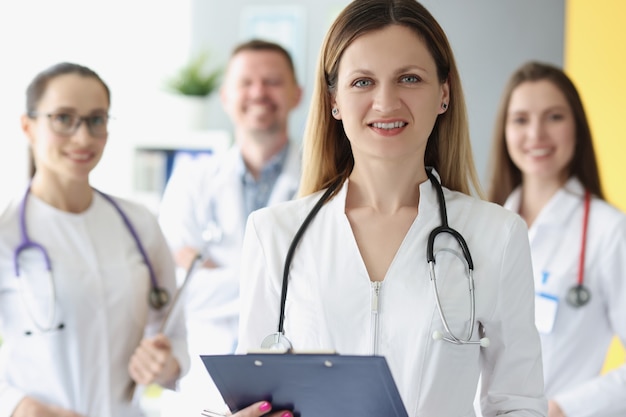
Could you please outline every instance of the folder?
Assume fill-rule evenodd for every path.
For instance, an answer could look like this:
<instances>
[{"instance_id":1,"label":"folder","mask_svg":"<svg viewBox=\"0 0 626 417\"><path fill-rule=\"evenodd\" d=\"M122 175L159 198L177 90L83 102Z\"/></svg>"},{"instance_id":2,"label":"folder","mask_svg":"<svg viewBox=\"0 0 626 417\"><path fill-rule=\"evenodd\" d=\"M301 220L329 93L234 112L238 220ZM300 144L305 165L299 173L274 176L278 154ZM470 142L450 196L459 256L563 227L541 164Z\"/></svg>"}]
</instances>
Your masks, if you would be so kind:
<instances>
[{"instance_id":1,"label":"folder","mask_svg":"<svg viewBox=\"0 0 626 417\"><path fill-rule=\"evenodd\" d=\"M271 402L273 410L289 410L299 417L343 417L348 416L371 417L408 417L385 358L381 356L353 356L333 354L273 353L253 353L245 355L202 355L201 359L229 408L233 413L255 402L265 400Z\"/></svg>"}]
</instances>

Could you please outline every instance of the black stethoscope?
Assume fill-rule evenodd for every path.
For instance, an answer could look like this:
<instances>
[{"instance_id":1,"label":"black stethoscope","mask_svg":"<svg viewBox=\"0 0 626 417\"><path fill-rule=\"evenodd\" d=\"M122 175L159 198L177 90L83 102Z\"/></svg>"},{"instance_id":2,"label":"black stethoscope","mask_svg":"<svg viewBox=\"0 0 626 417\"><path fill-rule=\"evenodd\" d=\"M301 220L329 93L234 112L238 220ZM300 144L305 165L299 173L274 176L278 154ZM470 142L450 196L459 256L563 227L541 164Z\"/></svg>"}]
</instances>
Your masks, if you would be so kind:
<instances>
[{"instance_id":1,"label":"black stethoscope","mask_svg":"<svg viewBox=\"0 0 626 417\"><path fill-rule=\"evenodd\" d=\"M483 347L489 346L489 339L484 337L479 340L471 340L474 331L475 309L475 301L473 271L473 262L466 241L459 232L448 226L446 205L441 185L433 173L431 167L427 167L426 172L429 179L436 190L441 220L441 225L432 230L429 236L427 246L427 259L430 270L430 278L439 315L444 327L446 335L436 330L433 334L434 340L442 340L459 345L472 345L477 344ZM466 338L460 338L454 335L449 326L442 307L436 283L435 269L434 240L442 233L450 234L460 245L467 268L470 299L470 327ZM284 324L287 290L288 292L289 271L296 247L310 223L332 194L343 181L338 180L326 190L309 213L296 233L287 252L283 273L278 330L263 339L261 348L280 351L292 351L293 347L292 342L284 335Z\"/></svg>"},{"instance_id":2,"label":"black stethoscope","mask_svg":"<svg viewBox=\"0 0 626 417\"><path fill-rule=\"evenodd\" d=\"M566 297L567 303L576 308L586 305L589 301L591 297L591 294L588 288L583 285L584 281L584 271L588 221L591 197L589 191L585 189L584 202L583 227L582 234L577 283L572 287L569 290Z\"/></svg>"},{"instance_id":3,"label":"black stethoscope","mask_svg":"<svg viewBox=\"0 0 626 417\"><path fill-rule=\"evenodd\" d=\"M14 268L16 278L20 278L19 256L24 251L30 249L34 249L39 251L44 259L52 299L49 308L47 325L43 325L36 319L23 296L23 284L20 288L20 293L25 304L25 307L33 323L41 332L45 332L53 330L59 330L64 328L64 324L53 325L56 307L56 295L54 282L52 276L52 270L50 258L46 249L40 244L31 240L27 232L26 217L26 202L31 189L29 185L20 204L19 215L19 221L21 241L14 251ZM114 207L121 217L137 246L142 258L148 269L151 283L151 290L149 294L149 303L152 308L157 309L161 309L168 304L170 298L169 293L165 288L159 287L153 267L149 259L142 243L135 229L126 215L118 204L108 195L94 189ZM32 332L27 330L26 335L32 334Z\"/></svg>"}]
</instances>

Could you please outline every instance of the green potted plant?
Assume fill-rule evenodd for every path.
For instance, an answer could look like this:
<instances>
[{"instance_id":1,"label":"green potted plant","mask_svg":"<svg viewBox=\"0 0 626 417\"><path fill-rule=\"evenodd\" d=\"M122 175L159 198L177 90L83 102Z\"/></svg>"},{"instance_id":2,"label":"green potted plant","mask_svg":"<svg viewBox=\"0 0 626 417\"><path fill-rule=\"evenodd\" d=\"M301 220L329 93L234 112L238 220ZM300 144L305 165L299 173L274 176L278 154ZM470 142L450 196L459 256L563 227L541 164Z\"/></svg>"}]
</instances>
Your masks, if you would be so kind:
<instances>
[{"instance_id":1,"label":"green potted plant","mask_svg":"<svg viewBox=\"0 0 626 417\"><path fill-rule=\"evenodd\" d=\"M207 52L201 52L190 60L187 64L180 68L177 74L166 82L168 89L173 92L183 95L197 97L208 97L218 86L219 80L222 73L221 68L210 70L207 69L207 65L209 56Z\"/></svg>"},{"instance_id":2,"label":"green potted plant","mask_svg":"<svg viewBox=\"0 0 626 417\"><path fill-rule=\"evenodd\" d=\"M209 53L201 52L190 59L188 63L181 67L176 74L165 82L166 89L171 93L173 106L168 117L176 121L179 127L193 130L208 129L210 106L209 96L218 88L222 72L222 68L209 69Z\"/></svg>"}]
</instances>

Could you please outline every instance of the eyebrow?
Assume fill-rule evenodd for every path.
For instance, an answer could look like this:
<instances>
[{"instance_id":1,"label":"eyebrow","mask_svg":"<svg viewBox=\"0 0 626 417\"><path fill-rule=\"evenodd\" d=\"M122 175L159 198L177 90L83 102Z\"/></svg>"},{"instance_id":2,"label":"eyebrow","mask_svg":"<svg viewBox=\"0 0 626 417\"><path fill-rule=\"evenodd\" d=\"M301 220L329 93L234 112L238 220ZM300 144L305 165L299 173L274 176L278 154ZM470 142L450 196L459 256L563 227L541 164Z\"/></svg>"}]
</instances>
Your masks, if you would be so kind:
<instances>
[{"instance_id":1,"label":"eyebrow","mask_svg":"<svg viewBox=\"0 0 626 417\"><path fill-rule=\"evenodd\" d=\"M427 74L430 72L424 68L417 65L407 65L396 70L395 73L400 74L416 70ZM365 69L359 69L354 70L347 74L348 76L361 75L365 75L370 76L375 74L371 70Z\"/></svg>"}]
</instances>

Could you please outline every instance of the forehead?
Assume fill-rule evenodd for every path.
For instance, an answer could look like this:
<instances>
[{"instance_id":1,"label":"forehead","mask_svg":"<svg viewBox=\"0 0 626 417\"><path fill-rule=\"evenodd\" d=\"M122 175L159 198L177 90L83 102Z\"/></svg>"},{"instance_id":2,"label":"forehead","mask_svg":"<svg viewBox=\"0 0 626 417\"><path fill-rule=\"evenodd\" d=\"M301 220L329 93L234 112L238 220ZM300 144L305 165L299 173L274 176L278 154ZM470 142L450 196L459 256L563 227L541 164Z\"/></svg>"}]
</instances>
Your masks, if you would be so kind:
<instances>
[{"instance_id":1,"label":"forehead","mask_svg":"<svg viewBox=\"0 0 626 417\"><path fill-rule=\"evenodd\" d=\"M339 64L339 72L359 69L369 71L386 69L397 66L417 66L436 74L436 64L423 39L413 30L407 27L399 25L391 25L366 33L353 40L344 51Z\"/></svg>"},{"instance_id":2,"label":"forehead","mask_svg":"<svg viewBox=\"0 0 626 417\"><path fill-rule=\"evenodd\" d=\"M269 76L292 77L292 70L286 57L281 52L270 50L243 50L231 58L228 66L227 77L232 79L260 76Z\"/></svg>"},{"instance_id":3,"label":"forehead","mask_svg":"<svg viewBox=\"0 0 626 417\"><path fill-rule=\"evenodd\" d=\"M87 77L76 74L64 74L55 77L48 81L46 88L38 104L38 107L62 107L91 110L98 108L108 108L109 104L105 88L98 80L92 77Z\"/></svg>"},{"instance_id":4,"label":"forehead","mask_svg":"<svg viewBox=\"0 0 626 417\"><path fill-rule=\"evenodd\" d=\"M542 109L557 106L561 106L569 108L569 104L563 92L552 82L548 80L539 80L535 81L526 81L517 86L512 92L509 104L509 111L517 111L525 109L533 110L534 109Z\"/></svg>"}]
</instances>

